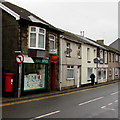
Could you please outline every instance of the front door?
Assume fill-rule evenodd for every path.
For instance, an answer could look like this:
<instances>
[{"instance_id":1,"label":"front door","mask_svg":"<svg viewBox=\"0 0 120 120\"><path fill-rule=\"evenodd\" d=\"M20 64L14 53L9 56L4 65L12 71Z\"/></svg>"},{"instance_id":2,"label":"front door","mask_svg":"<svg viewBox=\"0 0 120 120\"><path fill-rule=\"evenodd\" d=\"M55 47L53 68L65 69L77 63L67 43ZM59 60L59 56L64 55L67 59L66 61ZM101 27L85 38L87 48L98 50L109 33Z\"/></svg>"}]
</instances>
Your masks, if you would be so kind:
<instances>
[{"instance_id":1,"label":"front door","mask_svg":"<svg viewBox=\"0 0 120 120\"><path fill-rule=\"evenodd\" d=\"M77 71L77 88L81 87L80 86L80 66L78 66Z\"/></svg>"}]
</instances>

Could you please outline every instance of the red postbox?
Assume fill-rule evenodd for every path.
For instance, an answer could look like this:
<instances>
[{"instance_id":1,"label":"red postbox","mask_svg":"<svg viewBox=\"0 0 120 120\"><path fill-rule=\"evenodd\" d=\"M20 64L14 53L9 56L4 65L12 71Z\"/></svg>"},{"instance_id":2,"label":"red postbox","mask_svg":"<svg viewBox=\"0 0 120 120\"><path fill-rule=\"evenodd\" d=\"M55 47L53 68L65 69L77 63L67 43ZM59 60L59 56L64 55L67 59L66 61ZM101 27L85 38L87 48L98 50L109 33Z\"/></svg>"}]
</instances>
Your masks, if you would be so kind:
<instances>
[{"instance_id":1,"label":"red postbox","mask_svg":"<svg viewBox=\"0 0 120 120\"><path fill-rule=\"evenodd\" d=\"M13 79L14 73L7 73L3 74L5 75L5 92L13 92Z\"/></svg>"}]
</instances>

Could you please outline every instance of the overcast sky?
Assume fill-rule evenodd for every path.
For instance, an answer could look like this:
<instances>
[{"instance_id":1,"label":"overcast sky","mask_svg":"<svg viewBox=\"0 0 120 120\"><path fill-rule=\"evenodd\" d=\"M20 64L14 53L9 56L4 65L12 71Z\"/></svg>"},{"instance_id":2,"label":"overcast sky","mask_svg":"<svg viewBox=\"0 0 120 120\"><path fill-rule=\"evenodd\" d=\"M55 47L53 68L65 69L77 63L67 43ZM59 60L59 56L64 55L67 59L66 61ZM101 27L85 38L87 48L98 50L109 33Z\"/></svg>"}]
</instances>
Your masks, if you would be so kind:
<instances>
[{"instance_id":1,"label":"overcast sky","mask_svg":"<svg viewBox=\"0 0 120 120\"><path fill-rule=\"evenodd\" d=\"M56 27L69 31L76 34L80 34L80 31L85 31L85 36L94 40L103 39L105 40L105 44L108 45L114 41L118 38L118 0L72 0L6 0L26 9L35 14L41 18L48 22Z\"/></svg>"}]
</instances>

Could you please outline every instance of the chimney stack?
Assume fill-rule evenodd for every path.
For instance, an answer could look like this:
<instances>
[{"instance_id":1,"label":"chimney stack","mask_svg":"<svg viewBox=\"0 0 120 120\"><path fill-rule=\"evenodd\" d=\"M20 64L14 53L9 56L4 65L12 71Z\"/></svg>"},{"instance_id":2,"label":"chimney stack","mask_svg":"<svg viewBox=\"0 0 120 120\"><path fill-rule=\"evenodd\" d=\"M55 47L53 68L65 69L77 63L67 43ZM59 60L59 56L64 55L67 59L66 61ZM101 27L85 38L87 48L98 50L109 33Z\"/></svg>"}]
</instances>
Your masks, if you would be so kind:
<instances>
[{"instance_id":1,"label":"chimney stack","mask_svg":"<svg viewBox=\"0 0 120 120\"><path fill-rule=\"evenodd\" d=\"M96 42L104 45L104 40L97 40Z\"/></svg>"},{"instance_id":2,"label":"chimney stack","mask_svg":"<svg viewBox=\"0 0 120 120\"><path fill-rule=\"evenodd\" d=\"M84 31L80 31L80 35L84 37Z\"/></svg>"}]
</instances>

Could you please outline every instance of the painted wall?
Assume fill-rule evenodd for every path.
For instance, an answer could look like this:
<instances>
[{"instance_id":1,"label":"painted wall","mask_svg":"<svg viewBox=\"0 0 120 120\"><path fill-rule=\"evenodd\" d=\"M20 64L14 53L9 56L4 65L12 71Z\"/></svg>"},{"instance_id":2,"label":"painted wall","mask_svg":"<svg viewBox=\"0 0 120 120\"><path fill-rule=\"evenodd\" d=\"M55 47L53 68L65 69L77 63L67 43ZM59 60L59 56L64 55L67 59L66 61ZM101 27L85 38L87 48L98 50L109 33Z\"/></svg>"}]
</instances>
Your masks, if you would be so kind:
<instances>
[{"instance_id":1,"label":"painted wall","mask_svg":"<svg viewBox=\"0 0 120 120\"><path fill-rule=\"evenodd\" d=\"M60 73L59 75L62 81L61 86L63 88L75 86L77 86L77 82L78 78L77 72L78 66L81 66L81 58L78 58L77 52L78 48L78 43L72 42L69 41L62 38L60 40L60 49L61 47L60 54ZM67 77L67 65L71 65L74 66L74 79L72 80L68 80ZM65 53L67 46L67 42L71 43L70 44L70 48L72 49L71 56L72 57L66 57L66 51ZM62 64L62 68L61 66Z\"/></svg>"},{"instance_id":2,"label":"painted wall","mask_svg":"<svg viewBox=\"0 0 120 120\"><path fill-rule=\"evenodd\" d=\"M97 54L96 51L97 53L97 48L93 46L91 46L87 44L83 44L81 48L82 48L82 59L81 74L81 84L85 84L90 83L92 82L87 80L89 80L88 77L88 68L92 68L94 70L92 71L95 75L96 76L96 65L93 60L95 57L96 59ZM90 63L88 63L87 58L87 51L88 47L90 51L89 59ZM96 82L96 77L95 79Z\"/></svg>"}]
</instances>

